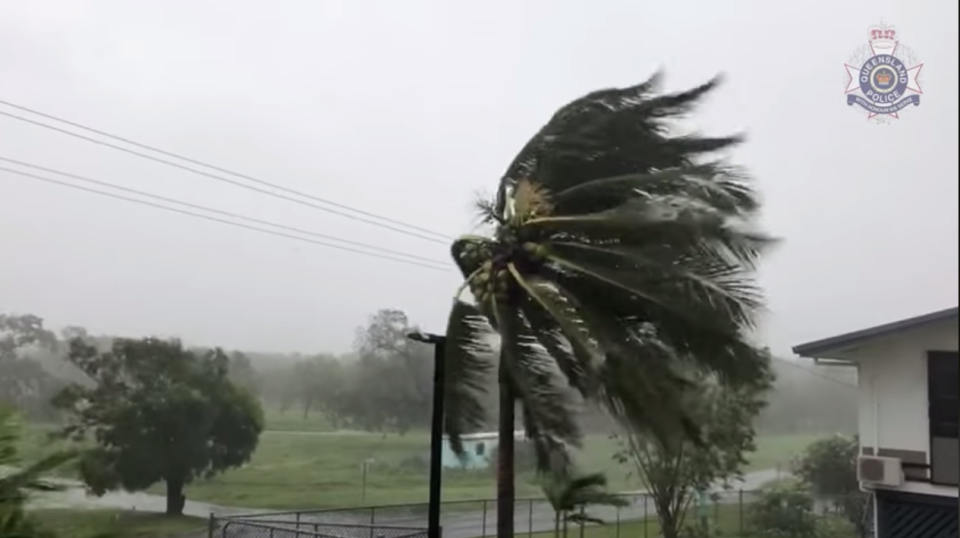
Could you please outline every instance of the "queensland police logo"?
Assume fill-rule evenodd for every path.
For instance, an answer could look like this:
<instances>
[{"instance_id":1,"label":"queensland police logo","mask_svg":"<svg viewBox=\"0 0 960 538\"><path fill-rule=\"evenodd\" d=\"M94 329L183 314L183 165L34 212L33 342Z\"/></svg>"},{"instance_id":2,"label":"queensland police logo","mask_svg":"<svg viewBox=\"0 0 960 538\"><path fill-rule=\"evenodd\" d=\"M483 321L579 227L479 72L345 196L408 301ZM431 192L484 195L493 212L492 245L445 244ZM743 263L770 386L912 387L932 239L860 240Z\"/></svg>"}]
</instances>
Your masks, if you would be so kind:
<instances>
[{"instance_id":1,"label":"queensland police logo","mask_svg":"<svg viewBox=\"0 0 960 538\"><path fill-rule=\"evenodd\" d=\"M919 106L922 92L920 85L920 74L923 64L918 62L913 51L901 44L894 28L885 24L869 28L869 41L852 54L849 63L845 64L848 79L845 91L847 105L866 114L867 119L882 123L886 123L894 119L899 119L899 113L909 106Z\"/></svg>"}]
</instances>

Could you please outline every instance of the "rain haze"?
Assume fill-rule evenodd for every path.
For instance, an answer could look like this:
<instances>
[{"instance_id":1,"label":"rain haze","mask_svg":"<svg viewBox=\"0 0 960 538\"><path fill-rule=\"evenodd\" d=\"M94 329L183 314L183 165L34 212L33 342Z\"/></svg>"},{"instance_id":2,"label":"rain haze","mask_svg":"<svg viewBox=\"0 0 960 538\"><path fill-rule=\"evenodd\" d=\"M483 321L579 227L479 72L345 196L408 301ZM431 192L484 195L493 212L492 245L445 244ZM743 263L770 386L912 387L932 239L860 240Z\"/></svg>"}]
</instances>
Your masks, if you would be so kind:
<instances>
[{"instance_id":1,"label":"rain haze","mask_svg":"<svg viewBox=\"0 0 960 538\"><path fill-rule=\"evenodd\" d=\"M764 264L762 274L770 309L762 328L763 339L780 352L801 341L955 305L958 292L958 69L955 2L928 2L929 10L902 2L788 2L489 1L480 3L405 1L282 2L5 0L0 5L0 99L432 232L434 242L363 222L372 218L313 200L311 204L354 215L354 219L245 189L0 115L0 155L170 198L439 261L429 267L405 264L186 216L0 172L0 305L5 312L37 313L53 328L79 324L98 334L178 336L193 344L276 352L348 351L356 329L378 308L401 308L426 329L441 330L460 279L449 261L449 238L472 229L474 193L493 190L512 157L558 106L593 89L634 84L663 68L666 90L686 89L723 72L726 82L695 117L697 126L710 133L746 132L750 139L734 154L760 181L767 227L785 242ZM868 121L844 103L845 63L881 19L892 24L924 63L922 104L885 126ZM29 113L0 104L0 111L40 120Z\"/></svg>"}]
</instances>

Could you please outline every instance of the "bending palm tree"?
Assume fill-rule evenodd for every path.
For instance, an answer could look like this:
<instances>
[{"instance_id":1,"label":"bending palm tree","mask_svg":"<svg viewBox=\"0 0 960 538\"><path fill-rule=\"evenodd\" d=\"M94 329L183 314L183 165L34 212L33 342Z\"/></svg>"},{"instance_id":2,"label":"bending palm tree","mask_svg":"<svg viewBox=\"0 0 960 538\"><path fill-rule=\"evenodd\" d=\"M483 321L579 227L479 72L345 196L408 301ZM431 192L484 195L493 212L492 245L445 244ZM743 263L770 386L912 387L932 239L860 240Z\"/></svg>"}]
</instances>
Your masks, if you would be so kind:
<instances>
[{"instance_id":1,"label":"bending palm tree","mask_svg":"<svg viewBox=\"0 0 960 538\"><path fill-rule=\"evenodd\" d=\"M580 444L570 386L583 399L597 401L616 416L640 427L660 431L680 427L694 435L697 428L680 406L683 363L691 362L728 378L751 379L764 375L763 362L745 336L762 297L754 284L753 267L770 239L747 228L760 205L748 181L733 168L708 158L708 154L735 145L737 137L669 136L670 121L688 111L716 82L674 95L655 95L657 76L637 86L594 92L565 106L528 142L502 178L496 200L483 206L485 220L496 227L492 236L464 236L453 243L452 254L467 282L456 297L449 321L446 353L448 380L445 427L455 450L460 450L459 434L481 427L485 418L481 401L486 373L497 366L499 386L498 537L513 536L514 475L513 452L514 408L519 402L526 434L536 447L540 471L569 465L565 448ZM499 357L493 352L490 336L500 335ZM468 287L476 302L460 298Z\"/></svg>"}]
</instances>

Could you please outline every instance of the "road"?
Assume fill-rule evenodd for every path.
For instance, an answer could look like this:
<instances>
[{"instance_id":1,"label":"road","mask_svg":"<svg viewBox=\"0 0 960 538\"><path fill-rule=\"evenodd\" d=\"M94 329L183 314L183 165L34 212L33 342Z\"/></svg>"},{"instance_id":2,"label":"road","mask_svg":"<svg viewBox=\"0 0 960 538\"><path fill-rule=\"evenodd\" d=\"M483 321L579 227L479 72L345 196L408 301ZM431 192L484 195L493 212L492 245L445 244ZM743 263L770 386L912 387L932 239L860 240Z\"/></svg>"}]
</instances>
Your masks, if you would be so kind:
<instances>
[{"instance_id":1,"label":"road","mask_svg":"<svg viewBox=\"0 0 960 538\"><path fill-rule=\"evenodd\" d=\"M371 514L371 509L341 510L300 516L300 529L315 532L323 536L350 536L354 538L369 538L355 535L357 529L338 528L338 525L374 525L378 527L370 538L391 538L405 534L409 534L409 530L393 529L389 527L427 528L425 508L398 508L380 508ZM39 496L32 501L31 508L115 508L151 512L162 512L165 507L165 497L141 493L112 492L98 498L88 496L76 482L63 480L64 490ZM444 538L472 538L494 535L496 524L495 506L490 502L488 511L450 509L451 505L446 505L442 518ZM187 515L206 518L212 513L219 518L255 513L258 519L293 528L297 523L294 515L270 515L269 511L238 507L226 507L188 500L183 511ZM518 501L515 517L515 526L518 535L553 530L553 511L545 501ZM643 499L643 490L625 494L633 495L631 505L619 508L597 507L590 510L592 514L608 521L635 519L654 514L653 505ZM724 494L719 503L733 503L740 499L736 490L754 490L777 478L778 470L765 470L747 474L742 482L734 484L734 492ZM245 528L239 522L232 525L230 532L221 536L232 538L261 535L263 530L253 527ZM286 538L282 533L274 533L274 538ZM302 531L298 538L307 538Z\"/></svg>"}]
</instances>

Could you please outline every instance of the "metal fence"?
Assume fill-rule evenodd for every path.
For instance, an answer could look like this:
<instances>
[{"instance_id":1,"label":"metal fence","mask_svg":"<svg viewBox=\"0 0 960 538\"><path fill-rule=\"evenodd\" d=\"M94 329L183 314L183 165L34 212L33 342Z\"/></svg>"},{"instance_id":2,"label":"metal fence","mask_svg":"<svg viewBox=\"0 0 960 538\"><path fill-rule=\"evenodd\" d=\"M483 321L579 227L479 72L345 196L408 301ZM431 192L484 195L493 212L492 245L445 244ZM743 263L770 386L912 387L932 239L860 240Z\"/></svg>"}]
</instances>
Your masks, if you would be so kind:
<instances>
[{"instance_id":1,"label":"metal fence","mask_svg":"<svg viewBox=\"0 0 960 538\"><path fill-rule=\"evenodd\" d=\"M427 503L354 508L248 514L221 518L211 517L209 538L425 538L427 525ZM751 491L725 491L711 494L708 502L689 508L685 520L688 525L704 525L728 538L747 537L754 535L754 505L760 493ZM604 521L603 537L608 538L657 538L660 534L654 502L647 494L623 494L624 505L616 507L596 506L586 508L590 515ZM442 506L441 522L443 538L485 538L496 534L497 513L495 500L445 502ZM518 499L515 505L514 521L515 535L531 537L540 533L553 533L555 526L555 511L544 499ZM851 499L822 497L815 500L813 515L830 533L830 538L858 538L863 534L843 514ZM587 535L594 536L593 523L579 524L569 523L567 535L571 538Z\"/></svg>"}]
</instances>

